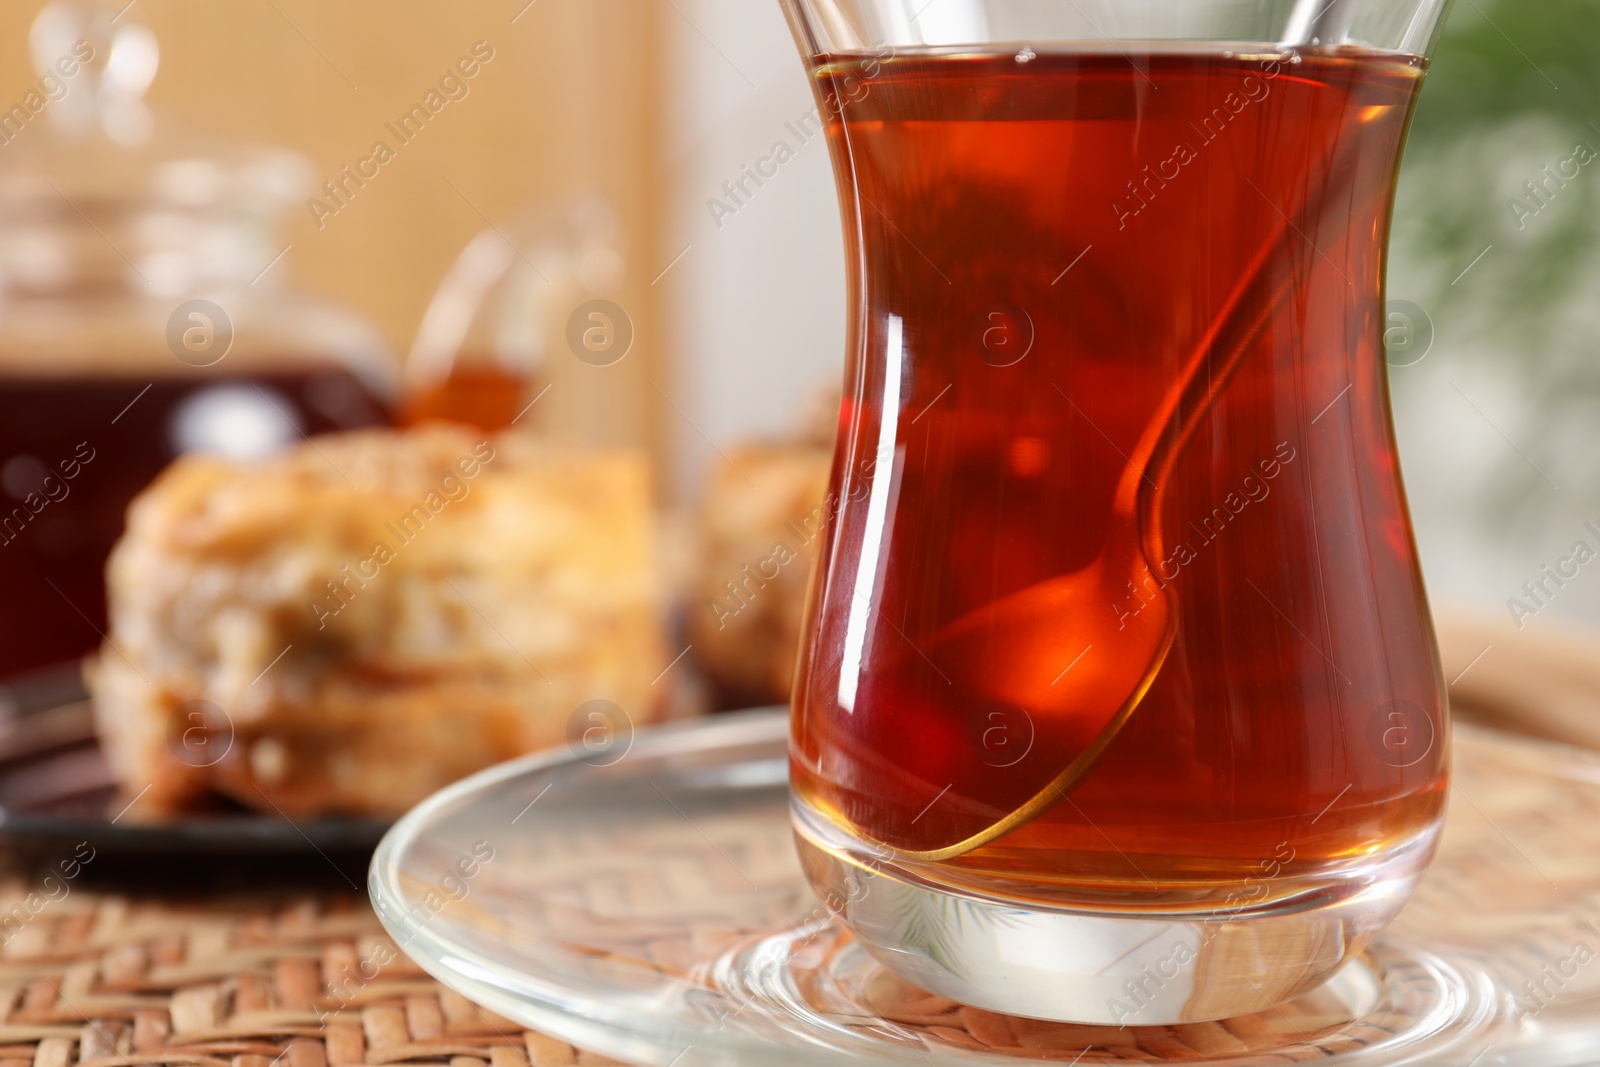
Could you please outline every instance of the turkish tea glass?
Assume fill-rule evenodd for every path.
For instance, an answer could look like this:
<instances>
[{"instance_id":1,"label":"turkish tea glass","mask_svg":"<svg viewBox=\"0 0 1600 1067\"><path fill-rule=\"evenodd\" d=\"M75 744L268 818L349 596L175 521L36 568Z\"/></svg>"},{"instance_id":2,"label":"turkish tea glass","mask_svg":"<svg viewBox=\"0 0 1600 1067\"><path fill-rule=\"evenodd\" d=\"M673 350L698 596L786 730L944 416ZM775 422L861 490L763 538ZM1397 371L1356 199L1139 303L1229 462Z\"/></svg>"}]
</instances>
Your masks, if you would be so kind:
<instances>
[{"instance_id":1,"label":"turkish tea glass","mask_svg":"<svg viewBox=\"0 0 1600 1067\"><path fill-rule=\"evenodd\" d=\"M819 894L881 962L927 989L982 1008L1047 1019L1129 1025L1207 1020L1264 1010L1320 983L1396 916L1433 853L1448 789L1445 697L1392 437L1383 351L1385 254L1397 165L1444 0L782 0L810 75L832 155L846 238L850 312L846 378L829 497L806 522L824 533L792 706L792 809L802 862Z\"/></svg>"}]
</instances>

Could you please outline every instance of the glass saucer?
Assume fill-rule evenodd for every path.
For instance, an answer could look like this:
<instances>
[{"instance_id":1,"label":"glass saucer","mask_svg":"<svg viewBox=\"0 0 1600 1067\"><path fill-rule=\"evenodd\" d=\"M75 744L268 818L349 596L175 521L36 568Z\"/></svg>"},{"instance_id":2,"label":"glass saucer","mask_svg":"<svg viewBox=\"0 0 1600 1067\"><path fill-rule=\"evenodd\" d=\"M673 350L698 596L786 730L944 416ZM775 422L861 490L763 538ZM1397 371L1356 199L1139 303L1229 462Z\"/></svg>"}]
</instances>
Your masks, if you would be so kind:
<instances>
[{"instance_id":1,"label":"glass saucer","mask_svg":"<svg viewBox=\"0 0 1600 1067\"><path fill-rule=\"evenodd\" d=\"M1072 1063L1347 1064L1564 1067L1600 1060L1600 756L1499 733L1463 727L1456 732L1451 810L1440 854L1409 907L1375 946L1314 992L1280 1008L1216 1023L1124 1028L1039 1022L961 1006L905 984L860 949L812 896L795 858L786 802L786 715L777 708L643 731L615 750L532 756L482 772L430 798L393 827L374 857L369 884L376 911L399 945L440 981L504 1016L577 1045L640 1064L834 1067L841 1065Z\"/></svg>"}]
</instances>

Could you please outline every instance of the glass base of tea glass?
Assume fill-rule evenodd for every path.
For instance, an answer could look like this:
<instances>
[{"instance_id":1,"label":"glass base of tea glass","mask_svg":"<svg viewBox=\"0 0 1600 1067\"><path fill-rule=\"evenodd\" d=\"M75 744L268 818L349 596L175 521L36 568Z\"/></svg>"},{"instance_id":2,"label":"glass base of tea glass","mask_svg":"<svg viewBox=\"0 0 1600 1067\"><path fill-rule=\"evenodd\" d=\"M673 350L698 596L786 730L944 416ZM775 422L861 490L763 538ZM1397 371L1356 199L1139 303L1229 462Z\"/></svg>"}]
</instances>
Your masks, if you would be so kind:
<instances>
[{"instance_id":1,"label":"glass base of tea glass","mask_svg":"<svg viewBox=\"0 0 1600 1067\"><path fill-rule=\"evenodd\" d=\"M435 795L396 824L375 854L369 882L374 906L399 946L438 979L476 1002L525 1026L624 1061L660 1065L930 1065L1035 1062L1256 1064L1310 1061L1356 1065L1440 1063L1545 1067L1589 1062L1600 1036L1600 756L1470 728L1456 732L1454 799L1437 858L1396 923L1321 985L1279 1006L1215 1021L1156 1025L1082 1025L1029 1019L1022 998L970 1007L884 967L817 899L796 856L787 789L786 716L776 709L645 731L603 755L565 750L494 767ZM934 948L955 927L938 923L925 931ZM1049 952L1049 935L1029 935L1027 950Z\"/></svg>"},{"instance_id":2,"label":"glass base of tea glass","mask_svg":"<svg viewBox=\"0 0 1600 1067\"><path fill-rule=\"evenodd\" d=\"M1372 860L1347 863L1338 872L1279 886L1275 898L1254 906L1206 907L1109 912L1062 908L960 892L923 880L920 872L864 849L797 800L794 804L797 848L811 885L865 948L892 970L922 988L966 1005L1038 1019L1116 1025L1157 1025L1212 1021L1262 1011L1322 984L1393 920L1412 892L1433 850L1436 831Z\"/></svg>"}]
</instances>

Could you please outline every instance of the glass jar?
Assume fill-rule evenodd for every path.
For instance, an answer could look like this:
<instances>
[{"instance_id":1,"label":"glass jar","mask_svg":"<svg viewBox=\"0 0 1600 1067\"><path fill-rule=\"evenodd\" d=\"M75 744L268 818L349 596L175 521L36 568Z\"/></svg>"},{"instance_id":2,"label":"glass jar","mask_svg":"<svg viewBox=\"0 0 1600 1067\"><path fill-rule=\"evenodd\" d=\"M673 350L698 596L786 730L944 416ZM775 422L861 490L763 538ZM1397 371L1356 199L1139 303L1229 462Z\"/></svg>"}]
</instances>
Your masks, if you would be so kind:
<instances>
[{"instance_id":1,"label":"glass jar","mask_svg":"<svg viewBox=\"0 0 1600 1067\"><path fill-rule=\"evenodd\" d=\"M177 455L196 450L249 459L316 433L388 422L397 387L396 364L378 333L354 313L287 289L287 252L275 226L309 183L309 166L291 153L211 143L154 118L140 98L156 73L159 47L149 30L98 7L62 3L45 8L34 24L30 40L38 84L0 125L0 342L0 677L70 662L97 646L105 629L103 569L130 500Z\"/></svg>"}]
</instances>

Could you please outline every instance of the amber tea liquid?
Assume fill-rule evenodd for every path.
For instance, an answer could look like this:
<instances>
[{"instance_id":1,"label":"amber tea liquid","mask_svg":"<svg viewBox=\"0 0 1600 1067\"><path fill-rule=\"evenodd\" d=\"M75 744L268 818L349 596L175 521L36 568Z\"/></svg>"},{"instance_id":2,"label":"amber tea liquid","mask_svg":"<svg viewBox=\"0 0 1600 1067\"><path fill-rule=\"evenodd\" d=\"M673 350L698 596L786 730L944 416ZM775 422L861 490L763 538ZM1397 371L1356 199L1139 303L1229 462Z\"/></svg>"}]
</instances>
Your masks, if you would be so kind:
<instances>
[{"instance_id":1,"label":"amber tea liquid","mask_svg":"<svg viewBox=\"0 0 1600 1067\"><path fill-rule=\"evenodd\" d=\"M1445 801L1446 739L1440 680L1388 419L1380 299L1392 182L1424 61L1410 56L1353 51L1252 54L1218 49L1191 53L1152 51L819 57L813 64L829 118L857 306L832 490L840 503L826 535L795 692L791 777L801 814L838 840L893 854L935 848L1011 811L1085 744L1070 713L1001 702L956 680L983 674L984 664L954 663L942 634L1002 598L1089 565L1105 551L1112 495L1158 405L1248 270L1288 286L1206 409L1179 405L1200 420L1161 484L1152 579L1071 607L1098 636L1069 644L1038 635L1050 672L1092 671L1157 595L1169 598L1177 633L1154 681L1088 776L1029 822L965 854L918 865L919 877L998 896L1095 905L1213 901L1247 883L1253 904L1429 832Z\"/></svg>"},{"instance_id":2,"label":"amber tea liquid","mask_svg":"<svg viewBox=\"0 0 1600 1067\"><path fill-rule=\"evenodd\" d=\"M529 407L528 398L537 393L528 376L484 362L454 368L444 380L417 389L404 398L398 415L402 425L412 426L431 421L453 422L473 426L486 432L498 432L516 423Z\"/></svg>"}]
</instances>

